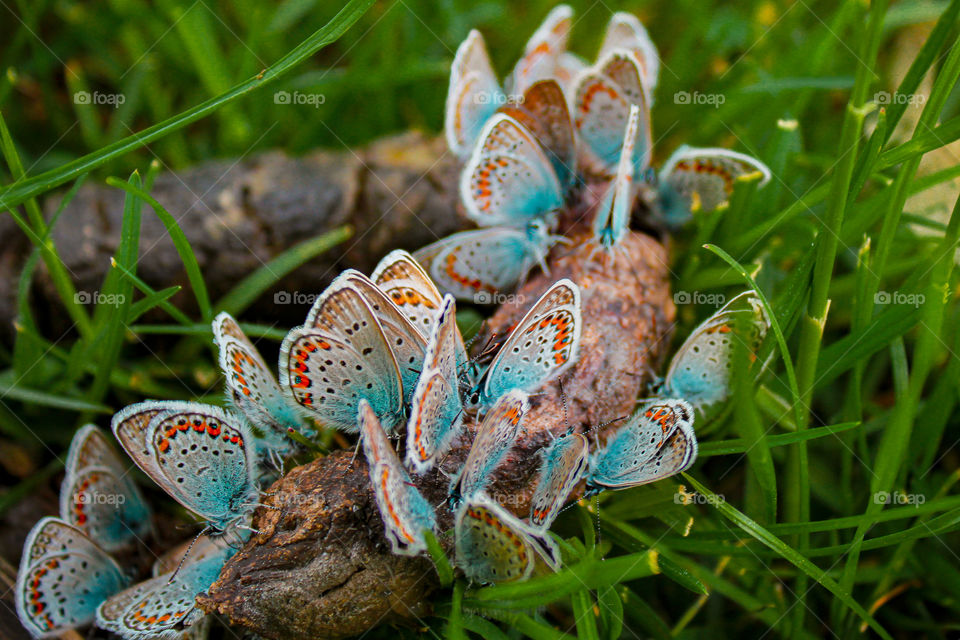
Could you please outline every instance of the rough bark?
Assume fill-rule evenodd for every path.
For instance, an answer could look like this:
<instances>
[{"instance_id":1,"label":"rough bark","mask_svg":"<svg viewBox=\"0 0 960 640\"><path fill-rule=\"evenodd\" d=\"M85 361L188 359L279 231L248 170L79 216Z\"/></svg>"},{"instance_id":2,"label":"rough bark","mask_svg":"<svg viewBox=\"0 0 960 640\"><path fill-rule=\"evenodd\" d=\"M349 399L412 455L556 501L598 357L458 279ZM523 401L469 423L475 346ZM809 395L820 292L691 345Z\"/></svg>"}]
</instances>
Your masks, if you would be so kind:
<instances>
[{"instance_id":1,"label":"rough bark","mask_svg":"<svg viewBox=\"0 0 960 640\"><path fill-rule=\"evenodd\" d=\"M288 640L343 637L361 633L385 621L414 620L428 611L428 594L438 586L430 560L392 555L385 539L362 455L351 462L352 451L339 451L290 471L272 487L264 503L275 508L259 508L253 522L259 532L226 566L219 579L199 601L203 609L223 615L229 622L269 638ZM584 325L579 360L570 370L531 398L531 410L524 422L526 432L499 473L491 491L520 516L527 513L539 462L537 451L566 428L559 385L566 395L569 424L581 430L629 413L651 372L659 365L674 314L664 248L650 237L631 233L618 254L609 258L583 242L557 250L550 260L551 273L534 275L519 291L513 303L501 307L488 323L488 330L503 335L554 281L565 276L578 283L582 290ZM452 517L445 505L447 481L444 473L430 473L416 481L428 499L439 508L441 528L452 527ZM465 457L476 426L472 422L443 465L446 475L458 468Z\"/></svg>"},{"instance_id":2,"label":"rough bark","mask_svg":"<svg viewBox=\"0 0 960 640\"><path fill-rule=\"evenodd\" d=\"M458 165L454 156L444 153L444 140L413 132L380 140L364 149L341 151L317 151L295 159L275 150L238 160L214 160L183 171L159 173L151 193L177 219L195 251L207 285L214 300L275 255L301 241L348 223L354 227L354 237L290 274L277 285L278 290L317 293L345 266L369 271L384 254L395 248L415 249L467 225L456 213ZM53 233L54 242L79 291L97 292L119 241L125 193L121 190L87 182L68 206ZM163 225L148 209L142 223L139 275L156 289L188 284L181 261ZM12 340L18 277L32 245L8 215L0 218L0 342ZM33 290L35 311L51 335L59 335L69 326L48 276L41 267ZM306 305L274 306L272 292L244 313L244 320L294 325L302 320ZM194 299L187 288L172 300L178 307L190 309ZM44 203L48 217L56 210L62 196L55 196Z\"/></svg>"}]
</instances>

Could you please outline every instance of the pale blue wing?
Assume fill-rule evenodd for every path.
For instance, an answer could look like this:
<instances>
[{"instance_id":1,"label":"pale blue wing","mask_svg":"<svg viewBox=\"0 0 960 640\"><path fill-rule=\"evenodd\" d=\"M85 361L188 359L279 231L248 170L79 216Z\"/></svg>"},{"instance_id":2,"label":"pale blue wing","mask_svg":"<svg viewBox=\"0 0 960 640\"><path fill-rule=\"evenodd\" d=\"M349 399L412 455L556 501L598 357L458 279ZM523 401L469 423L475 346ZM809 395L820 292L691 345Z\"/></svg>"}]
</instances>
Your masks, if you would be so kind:
<instances>
[{"instance_id":1,"label":"pale blue wing","mask_svg":"<svg viewBox=\"0 0 960 640\"><path fill-rule=\"evenodd\" d=\"M120 567L109 555L85 536L82 531L56 518L47 517L38 522L27 537L15 588L15 604L20 621L33 636L41 638L58 636L61 632L87 625L93 621L97 607L107 598L125 587L128 581Z\"/></svg>"},{"instance_id":2,"label":"pale blue wing","mask_svg":"<svg viewBox=\"0 0 960 640\"><path fill-rule=\"evenodd\" d=\"M563 206L562 187L550 161L531 132L506 114L496 114L485 125L475 149L461 174L460 194L468 216L480 226L507 226L524 228L535 219L551 215Z\"/></svg>"},{"instance_id":3,"label":"pale blue wing","mask_svg":"<svg viewBox=\"0 0 960 640\"><path fill-rule=\"evenodd\" d=\"M449 149L460 158L468 157L478 136L484 125L495 112L497 108L505 102L505 97L493 71L482 36L479 31L473 29L457 50L451 71L445 109L444 129Z\"/></svg>"},{"instance_id":4,"label":"pale blue wing","mask_svg":"<svg viewBox=\"0 0 960 640\"><path fill-rule=\"evenodd\" d=\"M520 389L530 392L564 371L576 360L582 328L579 287L567 278L556 282L532 307L507 338L485 374L480 405L487 406L505 393L513 389Z\"/></svg>"},{"instance_id":5,"label":"pale blue wing","mask_svg":"<svg viewBox=\"0 0 960 640\"><path fill-rule=\"evenodd\" d=\"M542 453L542 463L538 476L537 484L531 501L530 514L530 524L543 529L549 528L565 504L570 493L586 473L589 453L588 442L582 434L568 433L557 438Z\"/></svg>"},{"instance_id":6,"label":"pale blue wing","mask_svg":"<svg viewBox=\"0 0 960 640\"><path fill-rule=\"evenodd\" d=\"M360 401L358 419L365 456L369 467L370 480L385 529L385 535L390 542L394 553L402 555L416 555L427 548L422 532L434 529L436 523L433 509L412 483L400 462L375 413L366 401Z\"/></svg>"}]
</instances>

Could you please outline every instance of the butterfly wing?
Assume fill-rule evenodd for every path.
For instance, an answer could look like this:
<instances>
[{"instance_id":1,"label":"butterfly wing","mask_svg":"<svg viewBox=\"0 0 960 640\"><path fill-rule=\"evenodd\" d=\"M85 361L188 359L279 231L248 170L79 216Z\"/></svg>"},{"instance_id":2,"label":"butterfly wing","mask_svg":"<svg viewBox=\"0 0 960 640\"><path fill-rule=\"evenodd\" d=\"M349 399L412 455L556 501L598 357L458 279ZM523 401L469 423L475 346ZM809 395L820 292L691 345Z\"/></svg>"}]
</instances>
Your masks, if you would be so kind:
<instances>
[{"instance_id":1,"label":"butterfly wing","mask_svg":"<svg viewBox=\"0 0 960 640\"><path fill-rule=\"evenodd\" d=\"M547 16L528 41L523 55L514 68L510 78L513 93L520 94L536 82L554 77L558 59L566 50L570 30L572 26L573 10L567 5L557 5Z\"/></svg>"},{"instance_id":2,"label":"butterfly wing","mask_svg":"<svg viewBox=\"0 0 960 640\"><path fill-rule=\"evenodd\" d=\"M598 209L593 225L593 239L608 250L616 246L627 232L635 194L634 183L635 176L632 158L637 136L641 110L635 105L631 105L630 114L624 136L619 164L616 175Z\"/></svg>"},{"instance_id":3,"label":"butterfly wing","mask_svg":"<svg viewBox=\"0 0 960 640\"><path fill-rule=\"evenodd\" d=\"M546 152L565 192L571 186L575 177L576 165L576 152L573 127L566 99L560 86L555 79L538 81L525 91L522 103L506 105L500 108L499 112L510 116L529 130Z\"/></svg>"},{"instance_id":4,"label":"butterfly wing","mask_svg":"<svg viewBox=\"0 0 960 640\"><path fill-rule=\"evenodd\" d=\"M378 320L396 361L402 381L404 404L410 403L422 368L427 339L390 298L368 278L359 272L351 269L342 274L344 281L357 290L363 296Z\"/></svg>"},{"instance_id":5,"label":"butterfly wing","mask_svg":"<svg viewBox=\"0 0 960 640\"><path fill-rule=\"evenodd\" d=\"M112 431L130 458L156 483L161 486L165 480L165 476L148 447L149 437L148 427L152 419L160 413L169 410L187 410L191 403L179 401L144 401L126 407L114 415L111 422Z\"/></svg>"},{"instance_id":6,"label":"butterfly wing","mask_svg":"<svg viewBox=\"0 0 960 640\"><path fill-rule=\"evenodd\" d=\"M402 381L396 359L379 322L370 306L355 288L339 278L323 294L311 310L306 326L293 329L285 338L280 351L280 385L300 405L311 412L322 424L348 432L356 432L359 400L364 397L374 409L386 428L391 430L399 424L403 409Z\"/></svg>"},{"instance_id":7,"label":"butterfly wing","mask_svg":"<svg viewBox=\"0 0 960 640\"><path fill-rule=\"evenodd\" d=\"M209 588L218 577L222 568L234 551L229 548L222 548L217 552L202 558L198 558L185 565L175 574L166 574L146 580L114 596L102 604L97 611L97 625L124 637L139 640L149 638L177 638L183 630L199 621L205 615L195 604L196 596Z\"/></svg>"},{"instance_id":8,"label":"butterfly wing","mask_svg":"<svg viewBox=\"0 0 960 640\"><path fill-rule=\"evenodd\" d=\"M617 12L609 20L599 54L598 59L602 58L608 53L616 49L628 49L637 59L642 72L645 86L649 88L651 95L658 82L660 62L657 50L646 29L636 16L626 12Z\"/></svg>"},{"instance_id":9,"label":"butterfly wing","mask_svg":"<svg viewBox=\"0 0 960 640\"><path fill-rule=\"evenodd\" d=\"M554 74L556 80L565 94L571 90L578 75L590 65L581 57L570 52L562 52L558 58Z\"/></svg>"},{"instance_id":10,"label":"butterfly wing","mask_svg":"<svg viewBox=\"0 0 960 640\"><path fill-rule=\"evenodd\" d=\"M66 472L60 494L60 515L63 520L78 528L108 551L120 548L149 533L151 528L150 511L140 491L128 476L125 468L103 431L93 425L86 425L74 436L66 462Z\"/></svg>"},{"instance_id":11,"label":"butterfly wing","mask_svg":"<svg viewBox=\"0 0 960 640\"><path fill-rule=\"evenodd\" d=\"M531 524L542 529L548 529L565 504L569 494L586 473L589 451L587 439L583 435L572 433L557 438L543 453L543 461L539 474L537 485L531 500L530 519Z\"/></svg>"},{"instance_id":12,"label":"butterfly wing","mask_svg":"<svg viewBox=\"0 0 960 640\"><path fill-rule=\"evenodd\" d=\"M411 406L411 413L407 425L407 446L406 461L418 474L427 471L447 449L459 431L463 416L463 408L459 391L459 366L457 352L459 344L459 331L456 325L456 312L454 299L449 295L444 298L442 310L429 339L424 360L424 369L418 382Z\"/></svg>"},{"instance_id":13,"label":"butterfly wing","mask_svg":"<svg viewBox=\"0 0 960 640\"><path fill-rule=\"evenodd\" d=\"M497 583L524 580L530 576L535 565L536 556L540 555L554 571L559 567L559 553L555 544L548 534L528 526L483 494L479 494L461 505L457 512L455 522L455 540L456 562L470 580L487 583Z\"/></svg>"},{"instance_id":14,"label":"butterfly wing","mask_svg":"<svg viewBox=\"0 0 960 640\"><path fill-rule=\"evenodd\" d=\"M229 401L256 426L264 430L264 447L284 455L295 450L295 444L288 436L288 429L303 430L304 426L297 410L283 393L273 373L258 351L233 318L227 312L221 312L213 322L214 336L219 352L219 365L226 380Z\"/></svg>"},{"instance_id":15,"label":"butterfly wing","mask_svg":"<svg viewBox=\"0 0 960 640\"><path fill-rule=\"evenodd\" d=\"M626 94L614 81L605 75L591 68L581 74L575 84L572 113L576 132L582 142L581 153L581 160L588 170L604 176L612 175L619 160L623 137L629 114L629 102Z\"/></svg>"},{"instance_id":16,"label":"butterfly wing","mask_svg":"<svg viewBox=\"0 0 960 640\"><path fill-rule=\"evenodd\" d=\"M482 491L489 483L494 472L510 451L522 426L523 419L529 409L528 395L516 388L500 397L483 419L473 443L459 475L452 483L450 493L455 498L468 500Z\"/></svg>"},{"instance_id":17,"label":"butterfly wing","mask_svg":"<svg viewBox=\"0 0 960 640\"><path fill-rule=\"evenodd\" d=\"M182 505L208 521L219 531L225 530L228 524L249 510L247 505L257 501L257 488L255 479L256 455L254 440L247 424L242 420L218 407L196 403L159 413L149 422L147 449L162 473L161 487Z\"/></svg>"},{"instance_id":18,"label":"butterfly wing","mask_svg":"<svg viewBox=\"0 0 960 640\"><path fill-rule=\"evenodd\" d=\"M691 466L697 456L697 445L693 428L694 414L693 407L684 400L670 399L655 402L646 406L615 434L612 440L596 454L590 465L590 471L587 482L588 490L596 491L600 489L622 489L647 484L680 473Z\"/></svg>"},{"instance_id":19,"label":"butterfly wing","mask_svg":"<svg viewBox=\"0 0 960 640\"><path fill-rule=\"evenodd\" d=\"M27 537L15 588L15 604L21 623L35 637L42 638L58 636L61 632L93 622L96 609L106 598L124 588L128 582L119 565L80 530L56 518L48 517L38 522Z\"/></svg>"},{"instance_id":20,"label":"butterfly wing","mask_svg":"<svg viewBox=\"0 0 960 640\"><path fill-rule=\"evenodd\" d=\"M769 181L771 174L769 168L756 158L740 153L719 148L695 148L683 146L673 153L662 168L660 175L661 200L669 204L664 212L668 221L675 224L682 223L692 213L699 211L711 211L729 204L729 199L737 181L759 175L761 187Z\"/></svg>"},{"instance_id":21,"label":"butterfly wing","mask_svg":"<svg viewBox=\"0 0 960 640\"><path fill-rule=\"evenodd\" d=\"M403 250L394 250L379 262L370 278L401 310L411 322L424 336L428 336L442 305L442 295L425 270L409 253Z\"/></svg>"},{"instance_id":22,"label":"butterfly wing","mask_svg":"<svg viewBox=\"0 0 960 640\"><path fill-rule=\"evenodd\" d=\"M579 287L567 278L556 282L532 307L509 335L489 367L485 376L481 404L487 404L512 389L533 390L562 373L574 362L577 356L582 326Z\"/></svg>"},{"instance_id":23,"label":"butterfly wing","mask_svg":"<svg viewBox=\"0 0 960 640\"><path fill-rule=\"evenodd\" d=\"M527 231L502 227L495 227L455 233L418 251L417 255L427 265L434 280L442 290L460 300L481 304L495 303L494 294L514 290L534 264L544 258L555 238L547 235L531 237Z\"/></svg>"},{"instance_id":24,"label":"butterfly wing","mask_svg":"<svg viewBox=\"0 0 960 640\"><path fill-rule=\"evenodd\" d=\"M563 190L551 163L531 132L511 117L501 113L493 116L484 127L479 137L479 141L461 175L460 194L468 216L480 226L503 226L525 228L532 220L549 215L563 206Z\"/></svg>"},{"instance_id":25,"label":"butterfly wing","mask_svg":"<svg viewBox=\"0 0 960 640\"><path fill-rule=\"evenodd\" d=\"M385 535L390 542L394 553L402 555L416 555L427 548L422 531L434 529L435 516L432 508L412 484L408 475L403 468L374 411L365 400L360 401L358 418L364 451L370 469L370 477L378 507L385 526Z\"/></svg>"},{"instance_id":26,"label":"butterfly wing","mask_svg":"<svg viewBox=\"0 0 960 640\"><path fill-rule=\"evenodd\" d=\"M664 389L669 396L683 398L701 412L711 406L726 400L730 392L731 361L733 356L735 339L742 339L746 341L751 352L755 354L763 340L769 327L769 323L759 299L752 290L740 294L696 328L682 345L672 359L664 381ZM736 329L738 318L749 320L749 332L739 337Z\"/></svg>"},{"instance_id":27,"label":"butterfly wing","mask_svg":"<svg viewBox=\"0 0 960 640\"><path fill-rule=\"evenodd\" d=\"M633 161L634 175L639 176L648 168L652 155L652 130L650 106L651 102L648 88L644 85L642 73L634 56L625 50L613 50L598 62L597 67L601 75L612 80L620 90L631 110L634 105L639 109L636 131L632 138L630 153L626 156ZM621 159L623 154L621 145Z\"/></svg>"},{"instance_id":28,"label":"butterfly wing","mask_svg":"<svg viewBox=\"0 0 960 640\"><path fill-rule=\"evenodd\" d=\"M462 159L468 157L479 132L505 98L493 71L482 35L473 29L458 49L452 66L445 109L444 128L448 146L452 152Z\"/></svg>"}]
</instances>

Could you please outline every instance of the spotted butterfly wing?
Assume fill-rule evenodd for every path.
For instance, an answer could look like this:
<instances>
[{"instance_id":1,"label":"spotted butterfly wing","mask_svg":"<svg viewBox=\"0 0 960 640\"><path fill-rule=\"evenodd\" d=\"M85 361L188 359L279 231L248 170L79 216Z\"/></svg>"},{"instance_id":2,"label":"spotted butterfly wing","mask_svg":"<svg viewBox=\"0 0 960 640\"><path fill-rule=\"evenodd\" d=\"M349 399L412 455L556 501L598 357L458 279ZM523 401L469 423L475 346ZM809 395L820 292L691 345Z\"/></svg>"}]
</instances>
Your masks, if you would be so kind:
<instances>
[{"instance_id":1,"label":"spotted butterfly wing","mask_svg":"<svg viewBox=\"0 0 960 640\"><path fill-rule=\"evenodd\" d=\"M379 262L370 278L397 306L417 329L425 336L429 336L431 328L440 312L442 301L442 295L425 270L410 253L403 250L394 250Z\"/></svg>"},{"instance_id":2,"label":"spotted butterfly wing","mask_svg":"<svg viewBox=\"0 0 960 640\"><path fill-rule=\"evenodd\" d=\"M499 112L512 117L531 132L548 156L564 191L570 188L575 177L576 165L576 151L573 126L566 99L560 86L556 80L550 79L537 82L525 91L522 102L508 104L500 108Z\"/></svg>"},{"instance_id":3,"label":"spotted butterfly wing","mask_svg":"<svg viewBox=\"0 0 960 640\"><path fill-rule=\"evenodd\" d=\"M214 406L191 402L175 404L154 416L146 427L146 461L134 454L134 461L145 470L148 465L155 465L159 472L155 479L162 488L182 505L207 521L216 531L224 531L247 515L257 500L256 469L256 453L254 440L247 424L240 418Z\"/></svg>"},{"instance_id":4,"label":"spotted butterfly wing","mask_svg":"<svg viewBox=\"0 0 960 640\"><path fill-rule=\"evenodd\" d=\"M756 354L769 328L769 321L755 292L751 290L740 294L695 329L672 358L663 385L663 393L669 396L684 398L701 414L710 407L726 400L729 396L732 361L736 339L745 340L752 354ZM748 321L749 331L746 335L739 335L736 330L738 317Z\"/></svg>"},{"instance_id":5,"label":"spotted butterfly wing","mask_svg":"<svg viewBox=\"0 0 960 640\"><path fill-rule=\"evenodd\" d=\"M407 425L407 444L406 463L418 473L426 472L444 454L459 431L463 416L463 405L460 397L459 382L461 365L458 361L457 350L460 342L459 331L456 325L456 309L454 299L448 295L444 299L440 315L430 336L424 359L424 369L420 376L411 406L411 413Z\"/></svg>"},{"instance_id":6,"label":"spotted butterfly wing","mask_svg":"<svg viewBox=\"0 0 960 640\"><path fill-rule=\"evenodd\" d=\"M195 597L209 588L218 577L226 561L236 552L225 546L206 556L192 559L177 571L149 579L113 596L97 609L97 625L128 640L146 640L152 638L179 638L183 631L203 618L205 613L196 606Z\"/></svg>"},{"instance_id":7,"label":"spotted butterfly wing","mask_svg":"<svg viewBox=\"0 0 960 640\"><path fill-rule=\"evenodd\" d=\"M598 58L602 58L608 53L616 49L627 49L636 57L643 75L644 84L648 87L651 93L657 87L660 63L658 52L646 29L636 16L626 12L617 12L611 18L608 23Z\"/></svg>"},{"instance_id":8,"label":"spotted butterfly wing","mask_svg":"<svg viewBox=\"0 0 960 640\"><path fill-rule=\"evenodd\" d=\"M463 159L467 158L482 127L504 101L505 97L492 68L482 35L476 30L472 30L457 50L451 71L445 109L444 130L448 146L453 153Z\"/></svg>"},{"instance_id":9,"label":"spotted butterfly wing","mask_svg":"<svg viewBox=\"0 0 960 640\"><path fill-rule=\"evenodd\" d=\"M27 537L15 588L15 601L18 617L25 628L36 638L56 637L65 631L86 625L93 621L96 609L106 598L124 588L129 583L119 565L80 530L57 518L47 517L38 522Z\"/></svg>"},{"instance_id":10,"label":"spotted butterfly wing","mask_svg":"<svg viewBox=\"0 0 960 640\"><path fill-rule=\"evenodd\" d=\"M549 528L565 504L570 493L586 473L589 451L587 439L581 434L569 433L557 438L542 454L542 462L535 491L531 500L530 515L530 524L543 529Z\"/></svg>"},{"instance_id":11,"label":"spotted butterfly wing","mask_svg":"<svg viewBox=\"0 0 960 640\"><path fill-rule=\"evenodd\" d=\"M491 480L493 473L506 458L523 426L523 420L529 409L528 395L522 391L514 389L501 396L485 416L478 430L467 457L458 476L452 481L449 493L455 502L469 499L484 490Z\"/></svg>"},{"instance_id":12,"label":"spotted butterfly wing","mask_svg":"<svg viewBox=\"0 0 960 640\"><path fill-rule=\"evenodd\" d=\"M424 530L433 530L436 523L433 509L414 486L400 462L375 413L366 401L361 400L358 417L364 451L369 468L370 478L377 504L384 523L386 536L394 553L402 555L416 555L427 548L423 535Z\"/></svg>"},{"instance_id":13,"label":"spotted butterfly wing","mask_svg":"<svg viewBox=\"0 0 960 640\"><path fill-rule=\"evenodd\" d=\"M219 365L227 383L228 399L252 424L263 432L263 451L271 450L283 455L296 451L296 443L288 437L288 429L310 432L304 425L297 409L282 392L273 372L266 364L259 352L232 317L223 311L213 322L214 339L219 351Z\"/></svg>"},{"instance_id":14,"label":"spotted butterfly wing","mask_svg":"<svg viewBox=\"0 0 960 640\"><path fill-rule=\"evenodd\" d=\"M115 436L131 459L155 482L160 486L165 480L165 476L148 448L149 434L148 427L152 419L160 413L169 410L188 410L192 403L181 401L145 401L125 407L114 415L111 421L111 428Z\"/></svg>"},{"instance_id":15,"label":"spotted butterfly wing","mask_svg":"<svg viewBox=\"0 0 960 640\"><path fill-rule=\"evenodd\" d=\"M558 569L560 564L558 549L547 533L528 526L481 492L465 502L457 510L455 522L455 539L456 563L471 581L487 583L499 583L525 580L532 574L538 555L553 570Z\"/></svg>"},{"instance_id":16,"label":"spotted butterfly wing","mask_svg":"<svg viewBox=\"0 0 960 640\"><path fill-rule=\"evenodd\" d=\"M679 473L689 468L697 457L697 443L693 428L694 414L693 407L683 399L654 400L635 414L590 461L590 469L587 479L587 493L594 493L606 489L623 489L650 483Z\"/></svg>"},{"instance_id":17,"label":"spotted butterfly wing","mask_svg":"<svg viewBox=\"0 0 960 640\"><path fill-rule=\"evenodd\" d=\"M756 158L740 153L720 148L697 148L682 146L673 153L664 165L658 177L659 187L659 207L668 224L679 225L689 219L691 214L700 211L710 211L726 206L737 182L755 178L760 179L759 186L765 185L771 177L770 169Z\"/></svg>"},{"instance_id":18,"label":"spotted butterfly wing","mask_svg":"<svg viewBox=\"0 0 960 640\"><path fill-rule=\"evenodd\" d=\"M122 548L149 534L151 530L150 510L104 432L91 423L80 429L73 438L65 466L66 472L60 494L60 516L66 522L78 528L107 551Z\"/></svg>"},{"instance_id":19,"label":"spotted butterfly wing","mask_svg":"<svg viewBox=\"0 0 960 640\"><path fill-rule=\"evenodd\" d=\"M307 324L288 333L281 346L279 370L281 387L300 405L324 425L347 432L356 432L359 401L364 398L370 403L385 428L390 431L398 427L403 417L403 385L396 357L373 310L362 294L343 277L339 277L322 295L311 310Z\"/></svg>"},{"instance_id":20,"label":"spotted butterfly wing","mask_svg":"<svg viewBox=\"0 0 960 640\"><path fill-rule=\"evenodd\" d=\"M652 142L649 101L634 58L625 52L616 49L578 77L574 91L573 112L575 128L582 143L581 160L587 169L602 176L612 176L619 165L624 137L630 115L631 105L639 107L639 116L632 156L635 176L644 172L650 162Z\"/></svg>"},{"instance_id":21,"label":"spotted butterfly wing","mask_svg":"<svg viewBox=\"0 0 960 640\"><path fill-rule=\"evenodd\" d=\"M545 259L551 247L559 238L548 233L545 225L536 220L527 230L500 227L472 230L455 233L421 249L416 254L428 267L434 280L443 291L452 295L457 299L478 304L495 304L497 293L505 293L515 290L533 266L539 263L545 266Z\"/></svg>"},{"instance_id":22,"label":"spotted butterfly wing","mask_svg":"<svg viewBox=\"0 0 960 640\"><path fill-rule=\"evenodd\" d=\"M566 51L569 34L573 20L573 10L567 5L557 5L547 16L526 44L524 53L512 71L509 82L512 93L521 94L538 81L549 79L555 76L558 59Z\"/></svg>"},{"instance_id":23,"label":"spotted butterfly wing","mask_svg":"<svg viewBox=\"0 0 960 640\"><path fill-rule=\"evenodd\" d=\"M558 58L554 73L554 77L565 94L570 92L578 75L584 71L589 65L583 58L570 52L563 52Z\"/></svg>"},{"instance_id":24,"label":"spotted butterfly wing","mask_svg":"<svg viewBox=\"0 0 960 640\"><path fill-rule=\"evenodd\" d=\"M486 406L509 390L520 389L530 392L559 375L571 365L577 357L582 327L579 287L567 278L556 282L533 306L508 336L484 375L483 387L479 398L471 399L471 404L478 402L481 406Z\"/></svg>"},{"instance_id":25,"label":"spotted butterfly wing","mask_svg":"<svg viewBox=\"0 0 960 640\"><path fill-rule=\"evenodd\" d=\"M618 245L627 232L634 198L636 194L634 183L635 178L634 165L632 161L633 151L636 142L640 111L636 105L631 105L630 114L624 135L620 160L615 178L609 186L597 212L593 225L593 239L601 246L608 250Z\"/></svg>"},{"instance_id":26,"label":"spotted butterfly wing","mask_svg":"<svg viewBox=\"0 0 960 640\"><path fill-rule=\"evenodd\" d=\"M482 130L475 148L461 175L460 193L467 215L480 226L501 226L524 228L533 220L553 216L563 205L563 189L551 162L532 133L510 116L498 112L489 120Z\"/></svg>"}]
</instances>

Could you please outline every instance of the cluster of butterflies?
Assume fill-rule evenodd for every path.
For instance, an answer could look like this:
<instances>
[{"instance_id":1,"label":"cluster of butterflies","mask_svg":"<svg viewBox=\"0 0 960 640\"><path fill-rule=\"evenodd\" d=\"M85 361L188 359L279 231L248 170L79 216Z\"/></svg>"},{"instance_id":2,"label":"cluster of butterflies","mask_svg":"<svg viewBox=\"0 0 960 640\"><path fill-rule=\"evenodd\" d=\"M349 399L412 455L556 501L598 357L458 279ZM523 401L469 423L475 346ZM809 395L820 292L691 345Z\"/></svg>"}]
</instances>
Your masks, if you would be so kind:
<instances>
[{"instance_id":1,"label":"cluster of butterflies","mask_svg":"<svg viewBox=\"0 0 960 640\"><path fill-rule=\"evenodd\" d=\"M745 339L755 351L769 324L755 293L742 293L696 329L679 350L650 398L603 445L571 430L546 446L529 514L523 519L501 505L489 486L525 429L530 394L566 371L577 359L582 327L580 289L568 279L555 282L497 346L472 359L457 326L455 299L484 302L478 295L514 288L564 238L554 234L560 212L587 177L608 181L593 227L592 242L613 251L625 234L638 196L653 202L669 221L695 210L722 207L739 177L770 173L757 160L720 149L680 149L652 180L647 174L651 156L650 105L660 62L642 24L629 14L613 15L597 63L591 66L565 50L573 15L560 5L534 34L506 86L523 101L504 102L480 34L474 30L456 53L448 97L446 131L451 150L466 159L460 186L465 209L481 229L455 234L414 254L396 251L384 258L369 277L353 269L340 274L315 302L304 323L284 338L276 375L234 319L223 312L212 324L231 409L185 401L147 401L127 407L112 417L112 433L141 471L207 525L194 542L159 559L152 578L134 585L110 554L151 535L150 512L105 434L92 425L81 429L72 442L61 497L60 517L40 520L26 541L16 588L17 611L25 627L38 638L91 623L133 640L180 637L203 628L194 597L209 588L235 550L247 537L262 487L300 446L294 432L311 439L323 427L359 435L385 532L395 554L416 555L426 550L425 532L437 528L436 510L416 488L415 477L438 469L466 430L465 414L480 422L465 461L449 481L448 506L453 510L455 562L472 581L499 582L528 578L539 561L554 570L561 564L558 549L547 531L581 481L589 494L641 485L685 471L697 457L693 419L727 399L736 328L750 327Z\"/></svg>"},{"instance_id":2,"label":"cluster of butterflies","mask_svg":"<svg viewBox=\"0 0 960 640\"><path fill-rule=\"evenodd\" d=\"M593 226L593 241L610 251L626 233L634 207L642 202L655 218L674 228L684 223L696 212L724 208L737 181L755 177L764 185L770 178L769 169L756 158L724 149L680 147L657 172L650 169L653 142L650 113L660 65L657 50L640 21L630 13L616 12L609 21L596 62L592 65L566 49L574 14L568 5L554 7L527 43L523 54L502 88L494 72L481 34L474 29L458 48L451 72L445 110L445 133L449 149L465 162L460 179L460 198L467 216L480 228L444 238L414 253L440 287L461 300L487 304L498 300L494 294L513 290L535 264L546 270L546 256L553 246L567 240L556 233L559 212L586 200L598 188L604 191Z\"/></svg>"},{"instance_id":3,"label":"cluster of butterflies","mask_svg":"<svg viewBox=\"0 0 960 640\"><path fill-rule=\"evenodd\" d=\"M128 552L152 534L151 511L106 434L94 425L86 425L75 434L67 457L65 477L61 488L59 517L46 517L37 522L26 540L15 590L15 603L21 623L35 638L58 637L63 631L96 622L97 626L129 639L180 638L189 626L191 632L202 632L204 615L195 605L195 596L209 587L217 578L223 566L235 551L222 539L204 535L165 554L154 562L151 578L132 586L131 573L124 571L110 553ZM155 445L144 438L151 419L144 411L128 411L114 419L114 429L124 446L146 451ZM168 429L192 414L169 409L149 412ZM157 458L157 473L174 475L172 458ZM238 448L223 446L224 451L236 452Z\"/></svg>"}]
</instances>

